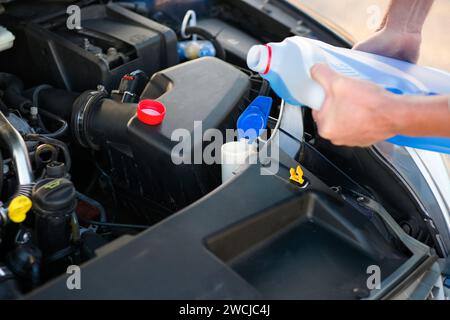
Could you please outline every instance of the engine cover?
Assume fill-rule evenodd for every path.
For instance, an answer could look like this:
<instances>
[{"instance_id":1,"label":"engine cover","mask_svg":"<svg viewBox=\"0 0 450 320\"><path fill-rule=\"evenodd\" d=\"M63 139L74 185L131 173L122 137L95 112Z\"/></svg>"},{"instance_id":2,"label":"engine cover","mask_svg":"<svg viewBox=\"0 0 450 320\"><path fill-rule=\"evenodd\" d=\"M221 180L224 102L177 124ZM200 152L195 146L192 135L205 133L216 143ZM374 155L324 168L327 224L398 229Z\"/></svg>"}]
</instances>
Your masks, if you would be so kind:
<instances>
[{"instance_id":1,"label":"engine cover","mask_svg":"<svg viewBox=\"0 0 450 320\"><path fill-rule=\"evenodd\" d=\"M124 103L104 98L95 106L84 108L75 107L75 110L91 110L89 114L83 117L88 123L79 127L87 129L80 133L89 144L106 150L110 168L109 172L119 197L128 198L131 206L141 208L141 216L150 217L163 217L184 207L211 191L221 183L220 164L206 164L200 159L200 164L194 164L194 152L201 155L208 142L202 142L203 133L209 129L219 129L225 138L225 129L235 129L237 118L250 90L250 77L234 66L215 58L203 58L178 65L155 74L142 93L141 99L152 99L163 103L166 108L166 116L161 124L152 126L141 122L136 115L136 104ZM188 135L190 139L187 144L183 139L183 151L178 155L187 161L181 164L175 164L172 158L172 150L180 142L178 137L172 138L172 133L177 129L184 129L184 134ZM89 91L86 97L81 97L75 105L84 105L83 101L92 101ZM155 208L156 203L161 209L160 214L146 213L149 207ZM74 117L77 124L80 112L76 111ZM175 162L181 162L175 155Z\"/></svg>"},{"instance_id":2,"label":"engine cover","mask_svg":"<svg viewBox=\"0 0 450 320\"><path fill-rule=\"evenodd\" d=\"M177 39L174 31L166 27L115 4L106 5L93 5L82 8L80 13L81 21L81 28L69 29L66 25L67 15L42 21L28 23L24 30L30 50L31 64L28 69L33 69L36 74L41 75L42 79L35 79L41 83L50 83L55 86L73 91L81 92L102 85L108 90L117 88L122 76L132 71L139 69L150 75L159 70L178 64Z\"/></svg>"},{"instance_id":3,"label":"engine cover","mask_svg":"<svg viewBox=\"0 0 450 320\"><path fill-rule=\"evenodd\" d=\"M249 88L250 84L248 76L229 64L214 58L204 58L177 66L155 74L142 94L141 99L155 99L163 103L166 107L166 115L164 120L159 126L150 126L143 123L136 116L128 123L128 133L134 156L141 170L141 177L145 177L148 192L143 192L159 201L163 200L163 205L173 210L181 209L207 193L220 184L220 165L194 164L194 152L202 152L205 145L197 134L195 126L203 125L200 134L211 128L221 129L225 137L225 128L234 129L239 112L239 107ZM190 163L174 165L171 155L173 147L180 142L171 140L171 136L175 129L185 129L191 137L190 147L183 149L183 155Z\"/></svg>"}]
</instances>

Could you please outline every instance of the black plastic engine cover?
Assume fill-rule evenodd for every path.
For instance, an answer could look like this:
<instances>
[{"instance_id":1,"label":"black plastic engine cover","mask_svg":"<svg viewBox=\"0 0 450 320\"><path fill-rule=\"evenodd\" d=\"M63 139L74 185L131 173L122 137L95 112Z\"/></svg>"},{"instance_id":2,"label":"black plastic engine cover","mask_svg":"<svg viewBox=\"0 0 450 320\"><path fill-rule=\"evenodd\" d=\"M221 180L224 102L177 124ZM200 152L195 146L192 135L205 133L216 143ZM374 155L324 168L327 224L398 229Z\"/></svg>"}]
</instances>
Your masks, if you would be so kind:
<instances>
[{"instance_id":1,"label":"black plastic engine cover","mask_svg":"<svg viewBox=\"0 0 450 320\"><path fill-rule=\"evenodd\" d=\"M141 99L153 99L162 102L166 108L166 116L161 124L153 126L142 123L135 115L136 105L117 102L110 99L104 99L93 111L89 117L88 133L95 143L107 151L110 172L117 194L126 205L130 207L149 222L153 223L180 209L186 207L221 184L220 164L194 164L193 150L202 154L204 147L211 142L202 143L202 134L209 129L220 129L225 137L225 129L235 129L239 111L249 94L250 80L247 75L232 65L215 58L203 58L173 67L155 74L144 90ZM180 142L176 139L172 140L172 133L177 129L182 129L193 138L183 145L182 155L192 155L182 159L189 160L181 164L175 164L172 160L172 149ZM194 125L195 121L201 121L201 132L199 122ZM148 207L153 208L150 215Z\"/></svg>"},{"instance_id":2,"label":"black plastic engine cover","mask_svg":"<svg viewBox=\"0 0 450 320\"><path fill-rule=\"evenodd\" d=\"M163 103L166 107L166 115L164 120L160 125L150 126L143 123L135 116L131 120L128 125L129 142L133 151L134 158L140 169L140 178L143 182L142 196L151 198L172 211L180 209L198 199L220 184L220 166L216 164L209 165L203 164L193 164L193 156L194 150L203 151L204 144L198 134L194 139L194 121L202 121L202 133L211 128L221 129L225 137L225 128L234 129L239 112L239 107L244 97L248 95L250 84L248 76L233 66L214 58L203 58L173 67L155 74L142 94L141 99L154 99ZM190 145L182 151L192 162L177 165L173 163L171 156L172 148L180 142L170 140L175 129L186 129L192 137Z\"/></svg>"},{"instance_id":3,"label":"black plastic engine cover","mask_svg":"<svg viewBox=\"0 0 450 320\"><path fill-rule=\"evenodd\" d=\"M367 266L374 264L379 266L382 274L382 288L388 290L396 276L390 277L395 273L405 275L416 268L412 260L425 258L424 253L415 252L415 257L390 230L377 215L368 216L339 197L331 192L325 184L305 169L305 177L310 183L308 188L300 188L289 181L289 168L297 164L294 160L286 161L286 155L281 154L279 175L261 175L261 166L254 165L240 175L187 208L124 244L125 238L112 244L96 259L82 267L84 290L67 290L66 275L29 295L28 299L144 299L354 299L367 298L370 292L367 288Z\"/></svg>"},{"instance_id":4,"label":"black plastic engine cover","mask_svg":"<svg viewBox=\"0 0 450 320\"><path fill-rule=\"evenodd\" d=\"M236 107L246 95L250 85L248 76L233 66L218 59L207 57L182 64L157 73L153 77L141 95L141 99L154 99L163 103L168 109L163 123L158 126L150 126L144 125L135 118L129 125L130 132L139 136L143 134L146 137L152 136L151 141L157 141L158 145L164 146L165 152L169 154L176 142L170 141L174 129L186 129L192 134L194 130L194 121L201 121L204 130L211 128L235 129L236 123L225 120L237 120Z\"/></svg>"},{"instance_id":5,"label":"black plastic engine cover","mask_svg":"<svg viewBox=\"0 0 450 320\"><path fill-rule=\"evenodd\" d=\"M27 45L30 51L29 69L33 69L35 73L41 75L42 79L35 79L43 83L50 83L57 87L79 92L94 88L98 85L103 85L108 90L117 88L123 75L138 69L142 70L150 75L157 71L178 64L177 39L174 31L166 27L115 4L110 3L106 5L93 5L81 8L81 30L69 30L66 25L67 14L38 21L32 21L27 24L24 29Z\"/></svg>"}]
</instances>

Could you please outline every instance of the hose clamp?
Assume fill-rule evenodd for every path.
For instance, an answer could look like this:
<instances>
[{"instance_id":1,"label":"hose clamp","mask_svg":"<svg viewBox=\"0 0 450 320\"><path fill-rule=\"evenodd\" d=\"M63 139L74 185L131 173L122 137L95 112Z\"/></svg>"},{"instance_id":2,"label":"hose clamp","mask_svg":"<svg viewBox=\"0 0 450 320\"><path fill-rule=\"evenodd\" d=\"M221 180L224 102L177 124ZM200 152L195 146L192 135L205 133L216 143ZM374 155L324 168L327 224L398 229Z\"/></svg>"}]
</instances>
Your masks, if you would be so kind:
<instances>
[{"instance_id":1,"label":"hose clamp","mask_svg":"<svg viewBox=\"0 0 450 320\"><path fill-rule=\"evenodd\" d=\"M75 102L71 122L72 120L72 126L73 134L77 142L83 147L98 150L99 146L93 142L91 137L89 136L88 131L89 120L91 112L97 107L102 100L108 97L107 91L101 90L99 91L88 91L79 96Z\"/></svg>"}]
</instances>

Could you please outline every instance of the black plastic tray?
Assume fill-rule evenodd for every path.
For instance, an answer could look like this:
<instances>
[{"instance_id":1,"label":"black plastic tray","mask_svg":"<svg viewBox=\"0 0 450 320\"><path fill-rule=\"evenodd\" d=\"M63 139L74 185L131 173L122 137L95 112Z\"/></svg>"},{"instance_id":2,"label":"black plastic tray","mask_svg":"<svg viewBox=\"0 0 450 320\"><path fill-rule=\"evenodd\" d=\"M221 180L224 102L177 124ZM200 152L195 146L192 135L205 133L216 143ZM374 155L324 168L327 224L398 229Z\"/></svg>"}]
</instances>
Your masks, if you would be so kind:
<instances>
[{"instance_id":1,"label":"black plastic tray","mask_svg":"<svg viewBox=\"0 0 450 320\"><path fill-rule=\"evenodd\" d=\"M287 201L219 233L207 241L207 245L212 252L261 293L265 298L276 299L354 299L368 297L367 279L371 275L366 271L369 266L375 265L380 267L382 277L390 274L407 260L410 255L405 247L394 248L386 242L376 228L367 228L367 218L353 211L349 214L332 201L314 194L306 194L305 196Z\"/></svg>"}]
</instances>

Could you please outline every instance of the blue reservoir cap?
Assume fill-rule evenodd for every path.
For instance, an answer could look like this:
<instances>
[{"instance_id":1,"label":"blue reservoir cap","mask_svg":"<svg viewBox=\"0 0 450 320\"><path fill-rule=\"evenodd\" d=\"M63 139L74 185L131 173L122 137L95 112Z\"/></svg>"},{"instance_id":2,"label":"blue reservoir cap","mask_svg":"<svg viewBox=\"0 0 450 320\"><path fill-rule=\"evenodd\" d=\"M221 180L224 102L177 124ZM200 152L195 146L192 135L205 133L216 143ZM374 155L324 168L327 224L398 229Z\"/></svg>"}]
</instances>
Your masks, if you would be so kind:
<instances>
[{"instance_id":1,"label":"blue reservoir cap","mask_svg":"<svg viewBox=\"0 0 450 320\"><path fill-rule=\"evenodd\" d=\"M249 143L253 143L262 132L266 128L268 119L272 105L272 98L264 96L258 96L246 109L241 115L237 122L238 136L239 140L245 138L249 140Z\"/></svg>"}]
</instances>

